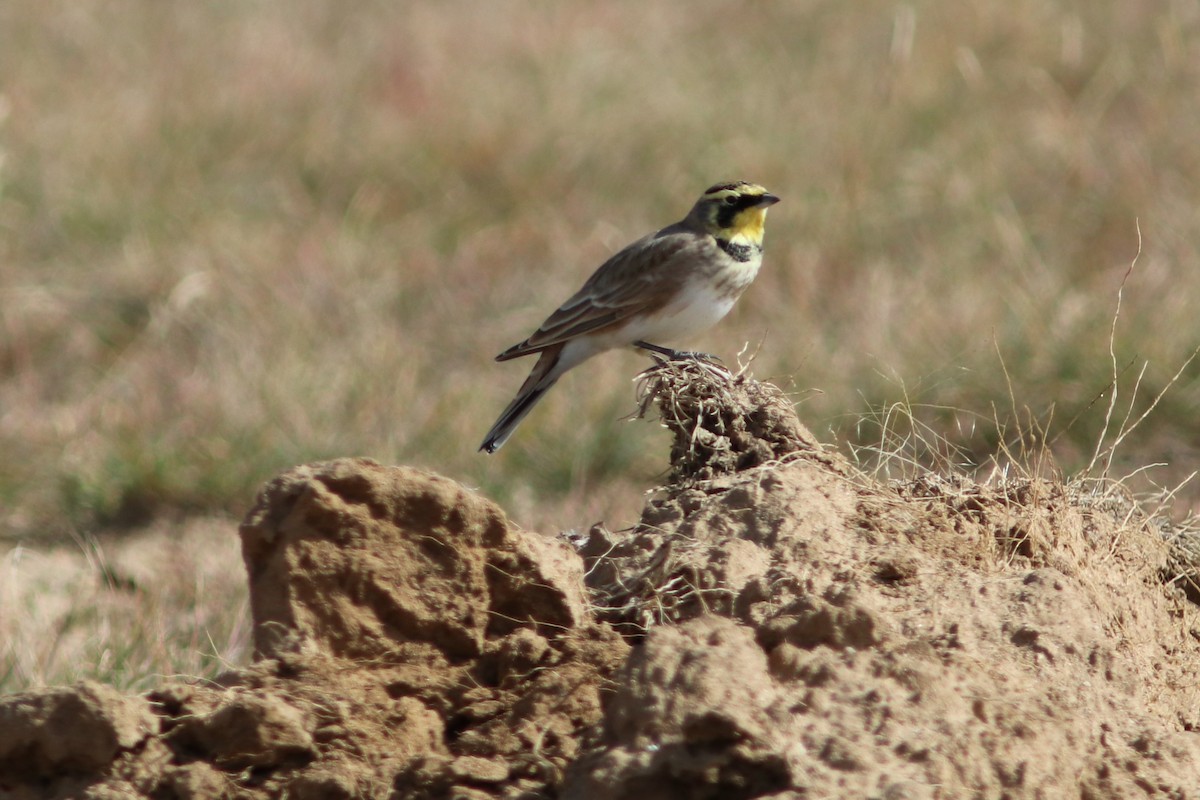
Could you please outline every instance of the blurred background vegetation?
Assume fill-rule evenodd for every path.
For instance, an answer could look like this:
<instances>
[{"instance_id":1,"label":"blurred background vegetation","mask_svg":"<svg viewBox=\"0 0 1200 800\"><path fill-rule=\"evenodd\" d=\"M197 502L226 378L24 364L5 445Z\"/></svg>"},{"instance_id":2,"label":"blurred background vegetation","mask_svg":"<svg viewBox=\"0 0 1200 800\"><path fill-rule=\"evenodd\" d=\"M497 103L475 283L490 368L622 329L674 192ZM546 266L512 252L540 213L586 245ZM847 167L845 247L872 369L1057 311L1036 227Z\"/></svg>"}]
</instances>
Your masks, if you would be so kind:
<instances>
[{"instance_id":1,"label":"blurred background vegetation","mask_svg":"<svg viewBox=\"0 0 1200 800\"><path fill-rule=\"evenodd\" d=\"M1062 470L1085 466L1102 432L1114 362L1108 353L1118 290L1141 242L1141 255L1125 286L1113 348L1120 375L1116 419L1143 411L1200 343L1195 297L1200 296L1200 4L1189 1L891 3L397 3L6 0L0 10L0 536L30 542L198 515L242 515L260 483L296 462L350 454L427 467L479 488L536 530L630 524L666 466L667 437L651 423L622 421L634 408L631 378L648 363L636 354L607 354L568 376L496 457L476 453L481 437L523 379L528 363L493 364L494 354L524 337L617 247L682 215L705 186L731 178L757 181L784 198L768 220L766 267L732 316L694 345L732 360L748 342L755 375L795 391L802 417L823 439L847 450L904 438L906 427L946 436L964 465L981 464L1020 428L1041 427ZM1150 479L1171 485L1196 463L1200 369L1190 366L1122 449L1114 473L1162 462Z\"/></svg>"}]
</instances>

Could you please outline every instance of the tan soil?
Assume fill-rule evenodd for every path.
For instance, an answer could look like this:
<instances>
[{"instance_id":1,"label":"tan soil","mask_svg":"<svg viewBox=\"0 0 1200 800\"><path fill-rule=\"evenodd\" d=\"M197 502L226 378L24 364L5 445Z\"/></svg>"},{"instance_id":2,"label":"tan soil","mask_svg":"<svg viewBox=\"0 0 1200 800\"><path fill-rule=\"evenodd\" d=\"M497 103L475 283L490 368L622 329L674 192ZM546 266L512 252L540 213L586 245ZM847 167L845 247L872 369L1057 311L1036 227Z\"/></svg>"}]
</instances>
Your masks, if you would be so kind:
<instances>
[{"instance_id":1,"label":"tan soil","mask_svg":"<svg viewBox=\"0 0 1200 800\"><path fill-rule=\"evenodd\" d=\"M257 662L212 684L178 682L133 698L96 683L0 698L0 798L490 798L1019 798L1200 797L1200 630L1195 607L1161 581L1170 557L1157 523L1119 496L1037 479L986 485L935 476L885 487L864 478L822 448L786 413L779 393L714 373L707 395L747 407L707 414L691 450L677 427L676 480L647 505L640 527L617 534L596 527L583 541L554 540L516 528L497 506L446 478L354 458L298 467L267 485L241 529L255 628ZM646 401L685 409L692 398L668 374Z\"/></svg>"}]
</instances>

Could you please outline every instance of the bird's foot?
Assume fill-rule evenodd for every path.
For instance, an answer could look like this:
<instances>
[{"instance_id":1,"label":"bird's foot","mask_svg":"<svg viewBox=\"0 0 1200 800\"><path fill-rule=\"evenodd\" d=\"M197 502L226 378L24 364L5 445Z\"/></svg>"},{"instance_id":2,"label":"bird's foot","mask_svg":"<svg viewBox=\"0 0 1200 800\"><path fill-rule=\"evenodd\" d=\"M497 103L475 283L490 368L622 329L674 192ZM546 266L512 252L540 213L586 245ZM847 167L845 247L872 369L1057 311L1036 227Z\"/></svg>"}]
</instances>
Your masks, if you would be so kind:
<instances>
[{"instance_id":1,"label":"bird's foot","mask_svg":"<svg viewBox=\"0 0 1200 800\"><path fill-rule=\"evenodd\" d=\"M723 363L719 356L699 351L685 351L677 350L639 340L633 343L635 347L664 357L669 361L701 361L713 363Z\"/></svg>"}]
</instances>

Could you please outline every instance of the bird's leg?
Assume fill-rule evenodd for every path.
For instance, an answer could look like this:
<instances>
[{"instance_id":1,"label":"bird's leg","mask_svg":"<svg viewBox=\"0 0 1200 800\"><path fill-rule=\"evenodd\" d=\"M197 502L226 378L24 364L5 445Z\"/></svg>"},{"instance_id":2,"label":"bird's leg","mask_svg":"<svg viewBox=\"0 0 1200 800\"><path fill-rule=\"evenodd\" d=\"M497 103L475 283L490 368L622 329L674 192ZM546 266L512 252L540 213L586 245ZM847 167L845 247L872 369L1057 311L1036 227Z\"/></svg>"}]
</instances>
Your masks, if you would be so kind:
<instances>
[{"instance_id":1,"label":"bird's leg","mask_svg":"<svg viewBox=\"0 0 1200 800\"><path fill-rule=\"evenodd\" d=\"M712 354L696 351L681 351L639 340L633 343L634 347L664 356L668 361L689 360L694 360L716 362L721 362L720 358Z\"/></svg>"}]
</instances>

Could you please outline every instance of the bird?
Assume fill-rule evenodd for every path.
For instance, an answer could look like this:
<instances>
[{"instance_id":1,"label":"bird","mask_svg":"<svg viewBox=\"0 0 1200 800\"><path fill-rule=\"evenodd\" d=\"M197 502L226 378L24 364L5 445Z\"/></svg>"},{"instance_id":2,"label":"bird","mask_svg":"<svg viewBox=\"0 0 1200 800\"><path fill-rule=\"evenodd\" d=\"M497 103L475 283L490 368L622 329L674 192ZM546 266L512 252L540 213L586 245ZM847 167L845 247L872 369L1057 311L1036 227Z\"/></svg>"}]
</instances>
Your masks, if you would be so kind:
<instances>
[{"instance_id":1,"label":"bird","mask_svg":"<svg viewBox=\"0 0 1200 800\"><path fill-rule=\"evenodd\" d=\"M674 350L658 343L683 339L708 329L722 319L755 278L762 263L764 224L768 208L781 200L758 184L738 181L716 184L705 191L682 220L631 243L604 262L574 295L553 312L530 337L495 356L497 362L538 354L538 359L511 403L503 410L478 449L494 454L505 443L534 406L566 372L601 352L629 346L672 358L697 355Z\"/></svg>"}]
</instances>

